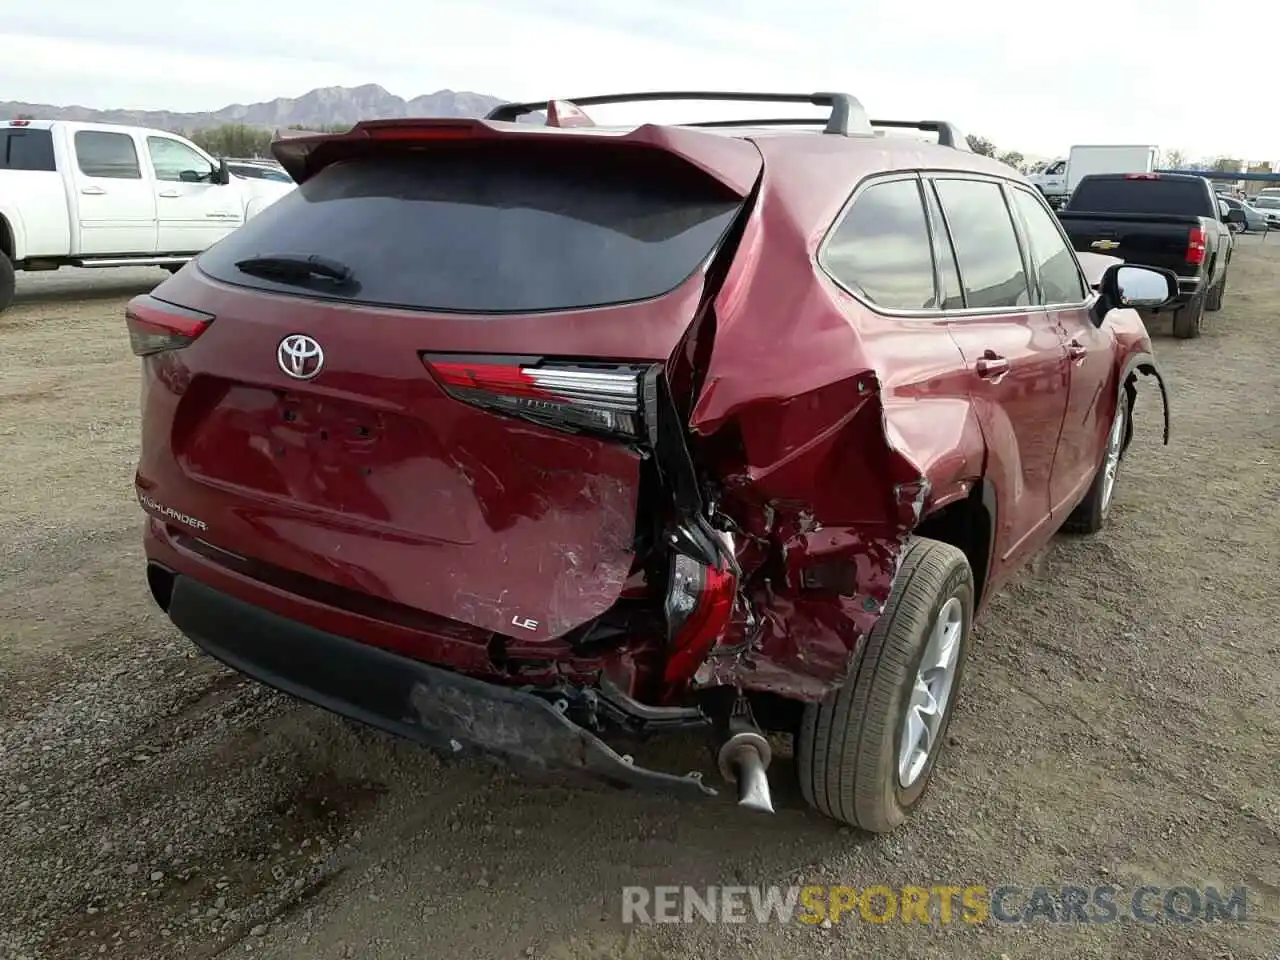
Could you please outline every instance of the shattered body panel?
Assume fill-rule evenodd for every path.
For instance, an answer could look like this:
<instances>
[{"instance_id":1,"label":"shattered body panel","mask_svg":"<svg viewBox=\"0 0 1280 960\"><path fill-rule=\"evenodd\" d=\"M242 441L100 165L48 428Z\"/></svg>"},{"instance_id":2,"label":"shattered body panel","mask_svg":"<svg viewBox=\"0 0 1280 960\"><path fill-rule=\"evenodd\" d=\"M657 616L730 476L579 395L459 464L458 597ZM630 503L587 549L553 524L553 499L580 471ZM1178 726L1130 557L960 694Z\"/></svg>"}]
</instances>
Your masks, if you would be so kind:
<instances>
[{"instance_id":1,"label":"shattered body panel","mask_svg":"<svg viewBox=\"0 0 1280 960\"><path fill-rule=\"evenodd\" d=\"M766 160L759 210L740 242L738 256L715 301L715 344L690 426L711 457L725 494L720 506L742 529L741 565L748 574L744 589L760 619L753 634L726 637L698 677L699 682L737 685L802 700L816 700L843 682L886 603L905 541L927 513L968 494L983 465L982 433L972 413L960 352L943 330L871 313L817 269L813 261L823 234L805 225L832 222L845 196L832 194L823 205L800 185L822 177L838 178L841 156L774 157L764 145ZM797 270L810 274L813 283L795 284Z\"/></svg>"},{"instance_id":2,"label":"shattered body panel","mask_svg":"<svg viewBox=\"0 0 1280 960\"><path fill-rule=\"evenodd\" d=\"M1016 497L1026 492L1027 455L1014 431L1036 433L1041 427L1015 421L976 393L964 353L941 325L877 314L830 281L814 262L823 234L810 226L832 223L844 196L821 197L802 185L840 176L832 157L773 151L761 141L766 161L757 208L714 304L715 343L689 424L724 490L719 506L739 527L744 599L756 617L733 625L697 676L697 683L772 692L797 700L818 700L846 680L886 603L906 539L934 511L972 496L994 501L989 566L973 571L986 599L1053 535L1062 517L1050 512L1050 478L1060 422L1044 423L1043 500L1019 518ZM1133 371L1156 372L1148 333L1133 310L1112 310L1096 334L1110 352L1116 396ZM1096 459L1115 408L1104 382L1074 384L1099 424L1089 455ZM1072 374L1064 354L1053 374L1064 403ZM1093 283L1116 258L1099 257L1085 266ZM1042 337L1055 346L1064 332L1051 325ZM1092 476L1062 501L1073 507ZM799 285L794 278L803 270L815 282ZM1034 393L1044 370L1025 382Z\"/></svg>"}]
</instances>

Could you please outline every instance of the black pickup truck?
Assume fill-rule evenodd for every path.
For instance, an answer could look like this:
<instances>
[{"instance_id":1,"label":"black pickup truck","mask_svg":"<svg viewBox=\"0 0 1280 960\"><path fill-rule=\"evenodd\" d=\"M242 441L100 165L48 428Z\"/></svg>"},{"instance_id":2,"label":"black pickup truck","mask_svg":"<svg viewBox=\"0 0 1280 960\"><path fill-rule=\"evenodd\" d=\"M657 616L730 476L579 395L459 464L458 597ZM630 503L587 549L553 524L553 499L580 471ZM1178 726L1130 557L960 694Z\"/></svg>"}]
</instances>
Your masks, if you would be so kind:
<instances>
[{"instance_id":1,"label":"black pickup truck","mask_svg":"<svg viewBox=\"0 0 1280 960\"><path fill-rule=\"evenodd\" d=\"M1199 337L1204 313L1220 309L1227 281L1227 272L1235 241L1228 224L1237 222L1244 214L1220 204L1207 178L1183 174L1132 173L1085 175L1058 216L1077 251L1107 254L1133 264L1170 269L1178 276L1179 297L1161 310L1173 310L1173 335L1180 338Z\"/></svg>"}]
</instances>

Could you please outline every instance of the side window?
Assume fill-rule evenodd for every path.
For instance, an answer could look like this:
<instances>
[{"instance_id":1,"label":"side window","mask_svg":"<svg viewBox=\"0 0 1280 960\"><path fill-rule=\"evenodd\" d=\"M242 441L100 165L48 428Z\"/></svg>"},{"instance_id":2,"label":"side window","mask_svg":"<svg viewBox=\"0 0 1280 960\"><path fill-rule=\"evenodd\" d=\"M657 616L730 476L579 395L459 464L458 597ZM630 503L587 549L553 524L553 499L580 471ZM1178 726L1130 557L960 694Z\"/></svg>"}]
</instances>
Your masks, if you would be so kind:
<instances>
[{"instance_id":1,"label":"side window","mask_svg":"<svg viewBox=\"0 0 1280 960\"><path fill-rule=\"evenodd\" d=\"M6 133L0 133L0 169L51 172L56 170L51 133L47 130L11 130Z\"/></svg>"},{"instance_id":2,"label":"side window","mask_svg":"<svg viewBox=\"0 0 1280 960\"><path fill-rule=\"evenodd\" d=\"M180 142L164 137L152 137L147 138L148 151L158 180L176 182L209 182L212 170L210 164L204 157Z\"/></svg>"},{"instance_id":3,"label":"side window","mask_svg":"<svg viewBox=\"0 0 1280 960\"><path fill-rule=\"evenodd\" d=\"M1078 304L1085 300L1088 294L1082 279L1073 250L1063 237L1056 220L1035 197L1023 190L1015 189L1011 193L1025 227L1031 249L1032 261L1038 275L1042 302L1047 305L1060 304Z\"/></svg>"},{"instance_id":4,"label":"side window","mask_svg":"<svg viewBox=\"0 0 1280 960\"><path fill-rule=\"evenodd\" d=\"M963 298L962 288L954 251L944 222L940 212L939 202L932 183L926 183L926 198L934 245L934 257L939 266L939 272L942 285L939 297L943 308L947 310L963 309L965 305Z\"/></svg>"},{"instance_id":5,"label":"side window","mask_svg":"<svg viewBox=\"0 0 1280 960\"><path fill-rule=\"evenodd\" d=\"M932 249L918 182L913 178L872 184L860 193L830 237L823 253L823 266L841 283L857 291L873 304L891 310L913 310L932 309L937 306Z\"/></svg>"},{"instance_id":6,"label":"side window","mask_svg":"<svg viewBox=\"0 0 1280 960\"><path fill-rule=\"evenodd\" d=\"M97 131L80 131L75 134L74 142L78 165L86 176L115 179L142 179L137 152L132 136L120 133Z\"/></svg>"},{"instance_id":7,"label":"side window","mask_svg":"<svg viewBox=\"0 0 1280 960\"><path fill-rule=\"evenodd\" d=\"M1030 291L1020 248L1011 217L1000 186L996 182L939 178L936 188L949 229L964 289L967 307L985 309L1030 305Z\"/></svg>"},{"instance_id":8,"label":"side window","mask_svg":"<svg viewBox=\"0 0 1280 960\"><path fill-rule=\"evenodd\" d=\"M1058 161L1047 168L1046 173L1050 175L1059 175L1064 172L1066 165L1065 161Z\"/></svg>"}]
</instances>

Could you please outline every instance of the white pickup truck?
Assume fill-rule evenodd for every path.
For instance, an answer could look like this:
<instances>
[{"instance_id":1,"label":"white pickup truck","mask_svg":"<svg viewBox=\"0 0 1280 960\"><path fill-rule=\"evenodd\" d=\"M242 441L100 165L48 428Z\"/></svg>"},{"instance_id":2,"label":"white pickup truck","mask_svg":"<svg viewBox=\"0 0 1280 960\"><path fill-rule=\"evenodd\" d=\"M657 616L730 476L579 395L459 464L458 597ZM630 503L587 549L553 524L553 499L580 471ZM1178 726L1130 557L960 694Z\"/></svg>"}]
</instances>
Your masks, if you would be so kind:
<instances>
[{"instance_id":1,"label":"white pickup truck","mask_svg":"<svg viewBox=\"0 0 1280 960\"><path fill-rule=\"evenodd\" d=\"M0 312L13 301L16 270L41 271L67 266L91 268L153 265L175 270L293 188L293 184L233 177L225 164L182 137L159 130L108 124L26 120L0 121Z\"/></svg>"}]
</instances>

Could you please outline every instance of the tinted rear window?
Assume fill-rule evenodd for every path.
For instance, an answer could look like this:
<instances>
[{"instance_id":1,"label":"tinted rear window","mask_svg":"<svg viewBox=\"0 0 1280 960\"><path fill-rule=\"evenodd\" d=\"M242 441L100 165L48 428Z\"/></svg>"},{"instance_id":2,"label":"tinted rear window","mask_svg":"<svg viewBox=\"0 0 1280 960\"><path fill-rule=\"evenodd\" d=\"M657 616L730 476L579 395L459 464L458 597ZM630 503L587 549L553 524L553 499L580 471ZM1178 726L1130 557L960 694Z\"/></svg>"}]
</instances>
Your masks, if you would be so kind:
<instances>
[{"instance_id":1,"label":"tinted rear window","mask_svg":"<svg viewBox=\"0 0 1280 960\"><path fill-rule=\"evenodd\" d=\"M54 155L51 132L47 130L12 130L0 131L0 169L49 172L55 170Z\"/></svg>"},{"instance_id":2,"label":"tinted rear window","mask_svg":"<svg viewBox=\"0 0 1280 960\"><path fill-rule=\"evenodd\" d=\"M1203 182L1161 178L1163 179L1116 179L1082 180L1069 202L1070 210L1135 214L1182 214L1190 216L1216 217L1216 211L1210 206L1209 193Z\"/></svg>"},{"instance_id":3,"label":"tinted rear window","mask_svg":"<svg viewBox=\"0 0 1280 960\"><path fill-rule=\"evenodd\" d=\"M588 150L537 155L527 150L481 150L475 146L350 160L330 166L252 219L200 257L200 269L221 281L277 292L417 309L475 313L551 311L648 299L673 290L703 263L727 230L741 202L703 174L667 155L645 151L644 159ZM319 282L304 288L244 274L234 264L245 257L275 255L319 255L346 263L354 277L345 287L333 288Z\"/></svg>"}]
</instances>

